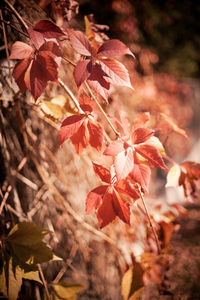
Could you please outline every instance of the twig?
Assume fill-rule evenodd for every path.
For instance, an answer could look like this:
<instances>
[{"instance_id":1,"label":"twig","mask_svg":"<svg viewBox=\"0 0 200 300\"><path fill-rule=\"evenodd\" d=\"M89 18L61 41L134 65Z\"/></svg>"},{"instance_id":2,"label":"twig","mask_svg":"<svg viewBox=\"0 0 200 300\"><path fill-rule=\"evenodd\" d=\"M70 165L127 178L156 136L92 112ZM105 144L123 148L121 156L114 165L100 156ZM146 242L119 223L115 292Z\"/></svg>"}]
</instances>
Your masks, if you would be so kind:
<instances>
[{"instance_id":1,"label":"twig","mask_svg":"<svg viewBox=\"0 0 200 300\"><path fill-rule=\"evenodd\" d=\"M120 137L120 134L116 129L112 123L107 116L105 112L92 91L88 83L85 80L85 85L94 101L95 101L100 110L109 124L112 129L115 133L117 137ZM76 65L76 64L66 57L63 57L64 61L65 60L75 67Z\"/></svg>"},{"instance_id":2,"label":"twig","mask_svg":"<svg viewBox=\"0 0 200 300\"><path fill-rule=\"evenodd\" d=\"M2 25L3 33L5 48L7 60L9 69L9 74L10 80L12 80L12 76L10 68L10 60L8 59L9 57L8 45L6 33L5 26L5 25L1 20ZM2 11L0 8L0 18L3 19Z\"/></svg>"},{"instance_id":3,"label":"twig","mask_svg":"<svg viewBox=\"0 0 200 300\"><path fill-rule=\"evenodd\" d=\"M42 281L43 282L47 297L48 300L52 299L50 297L50 296L46 280L45 280L43 272L40 264L38 264L39 273L40 273Z\"/></svg>"},{"instance_id":4,"label":"twig","mask_svg":"<svg viewBox=\"0 0 200 300\"><path fill-rule=\"evenodd\" d=\"M27 37L28 39L29 37L29 35L27 34L22 31L21 31L12 24L11 23L10 21L6 21L1 18L0 21L6 24L11 27L17 31L21 34Z\"/></svg>"},{"instance_id":5,"label":"twig","mask_svg":"<svg viewBox=\"0 0 200 300\"><path fill-rule=\"evenodd\" d=\"M75 67L76 65L76 64L66 57L63 57L63 59Z\"/></svg>"},{"instance_id":6,"label":"twig","mask_svg":"<svg viewBox=\"0 0 200 300\"><path fill-rule=\"evenodd\" d=\"M27 24L25 22L13 6L14 5L10 4L7 0L4 0L4 1L14 13L18 19L25 28L27 31L28 27Z\"/></svg>"},{"instance_id":7,"label":"twig","mask_svg":"<svg viewBox=\"0 0 200 300\"><path fill-rule=\"evenodd\" d=\"M0 215L1 215L3 208L9 195L11 190L12 190L12 186L10 185L9 185L6 191L6 193L5 193L0 206Z\"/></svg>"},{"instance_id":8,"label":"twig","mask_svg":"<svg viewBox=\"0 0 200 300\"><path fill-rule=\"evenodd\" d=\"M84 112L81 108L79 104L79 103L76 98L68 87L64 84L62 80L58 78L58 82L59 82L61 86L70 97L74 103L77 108L79 112L84 114Z\"/></svg>"},{"instance_id":9,"label":"twig","mask_svg":"<svg viewBox=\"0 0 200 300\"><path fill-rule=\"evenodd\" d=\"M43 169L37 160L35 156L32 156L32 159L34 163L39 174L43 181L46 185L51 193L57 196L60 201L60 203L74 219L89 231L103 239L109 243L115 246L116 246L115 242L108 236L102 232L99 231L84 221L73 209L70 205L71 204L67 203L65 198L63 197L54 184L52 184L46 175L43 171Z\"/></svg>"},{"instance_id":10,"label":"twig","mask_svg":"<svg viewBox=\"0 0 200 300\"><path fill-rule=\"evenodd\" d=\"M3 208L12 189L12 187L10 184L7 188L6 193L5 193L0 206L0 215L1 215ZM17 169L18 172L21 170L27 161L27 157L24 157L18 166Z\"/></svg>"},{"instance_id":11,"label":"twig","mask_svg":"<svg viewBox=\"0 0 200 300\"><path fill-rule=\"evenodd\" d=\"M149 221L149 224L153 233L156 243L157 247L158 255L161 253L161 249L159 243L158 237L152 223L148 209L148 207L147 206L141 190L141 188L139 184L137 184L139 193L140 193L140 197L143 203L146 213L147 216Z\"/></svg>"},{"instance_id":12,"label":"twig","mask_svg":"<svg viewBox=\"0 0 200 300\"><path fill-rule=\"evenodd\" d=\"M98 101L98 100L92 91L88 83L85 80L85 85L88 90L89 91L91 96L97 105L107 121L112 129L115 133L117 137L120 137L120 134L116 129L106 114L104 110Z\"/></svg>"}]
</instances>

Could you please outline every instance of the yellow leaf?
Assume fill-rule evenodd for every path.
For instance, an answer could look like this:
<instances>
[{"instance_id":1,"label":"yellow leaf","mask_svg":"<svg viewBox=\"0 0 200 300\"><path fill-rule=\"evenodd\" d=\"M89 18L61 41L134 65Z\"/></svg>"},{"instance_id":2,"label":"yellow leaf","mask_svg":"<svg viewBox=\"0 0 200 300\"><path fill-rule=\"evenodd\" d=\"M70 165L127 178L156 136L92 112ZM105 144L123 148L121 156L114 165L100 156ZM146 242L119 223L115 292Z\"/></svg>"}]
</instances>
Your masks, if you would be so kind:
<instances>
[{"instance_id":1,"label":"yellow leaf","mask_svg":"<svg viewBox=\"0 0 200 300\"><path fill-rule=\"evenodd\" d=\"M64 299L69 300L76 299L76 294L86 288L80 284L70 283L61 282L57 284L52 284L52 287L58 298L59 299Z\"/></svg>"},{"instance_id":2,"label":"yellow leaf","mask_svg":"<svg viewBox=\"0 0 200 300\"><path fill-rule=\"evenodd\" d=\"M3 266L2 273L0 275L0 292L3 293L4 296L7 297L7 286L6 281L5 270Z\"/></svg>"},{"instance_id":3,"label":"yellow leaf","mask_svg":"<svg viewBox=\"0 0 200 300\"><path fill-rule=\"evenodd\" d=\"M170 117L163 113L160 113L160 115L171 129L172 130L181 135L185 137L185 138L189 138L188 137L185 131L177 126L174 122Z\"/></svg>"},{"instance_id":4,"label":"yellow leaf","mask_svg":"<svg viewBox=\"0 0 200 300\"><path fill-rule=\"evenodd\" d=\"M153 136L149 138L145 144L147 144L155 147L159 152L161 156L165 156L165 152L164 148L162 144L158 138L154 136Z\"/></svg>"},{"instance_id":5,"label":"yellow leaf","mask_svg":"<svg viewBox=\"0 0 200 300\"><path fill-rule=\"evenodd\" d=\"M140 263L135 262L131 268L125 273L122 279L121 286L121 292L124 299L124 300L128 300L134 293L142 287L143 287L143 271L141 266Z\"/></svg>"},{"instance_id":6,"label":"yellow leaf","mask_svg":"<svg viewBox=\"0 0 200 300\"><path fill-rule=\"evenodd\" d=\"M167 182L165 186L166 187L173 187L171 186L177 187L179 184L179 180L181 173L181 169L179 165L177 164L175 164L175 165L171 167L167 175Z\"/></svg>"},{"instance_id":7,"label":"yellow leaf","mask_svg":"<svg viewBox=\"0 0 200 300\"><path fill-rule=\"evenodd\" d=\"M41 280L40 281L39 273L38 271L26 272L25 273L22 269L22 276L24 279L33 280L38 282L42 284L43 284Z\"/></svg>"},{"instance_id":8,"label":"yellow leaf","mask_svg":"<svg viewBox=\"0 0 200 300\"><path fill-rule=\"evenodd\" d=\"M11 300L15 300L18 298L18 294L21 289L22 281L22 274L21 270L19 266L15 267L14 271L13 268L12 259L10 259L9 264L8 282L8 299Z\"/></svg>"}]
</instances>

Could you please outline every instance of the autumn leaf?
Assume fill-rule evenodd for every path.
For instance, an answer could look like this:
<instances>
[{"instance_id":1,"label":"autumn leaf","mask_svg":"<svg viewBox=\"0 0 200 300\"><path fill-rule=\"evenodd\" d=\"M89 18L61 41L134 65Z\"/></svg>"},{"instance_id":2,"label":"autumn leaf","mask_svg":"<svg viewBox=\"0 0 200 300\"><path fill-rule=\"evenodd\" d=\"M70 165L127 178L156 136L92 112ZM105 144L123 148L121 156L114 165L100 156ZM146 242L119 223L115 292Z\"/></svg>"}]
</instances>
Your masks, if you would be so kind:
<instances>
[{"instance_id":1,"label":"autumn leaf","mask_svg":"<svg viewBox=\"0 0 200 300\"><path fill-rule=\"evenodd\" d=\"M90 75L92 71L92 61L87 59L86 60L80 61L77 64L74 70L74 77L77 87L79 88L84 81L87 80Z\"/></svg>"},{"instance_id":2,"label":"autumn leaf","mask_svg":"<svg viewBox=\"0 0 200 300\"><path fill-rule=\"evenodd\" d=\"M131 136L132 142L134 144L138 144L146 142L150 137L154 135L155 131L151 129L147 128L138 128L134 130Z\"/></svg>"},{"instance_id":3,"label":"autumn leaf","mask_svg":"<svg viewBox=\"0 0 200 300\"><path fill-rule=\"evenodd\" d=\"M77 293L85 289L85 287L79 284L73 283L61 282L59 282L55 284L51 284L51 286L53 290L58 298L57 299L75 300L76 298Z\"/></svg>"},{"instance_id":4,"label":"autumn leaf","mask_svg":"<svg viewBox=\"0 0 200 300\"><path fill-rule=\"evenodd\" d=\"M91 56L92 54L92 49L88 39L87 38L84 33L80 31L68 30L68 33L69 39L74 50L80 54L86 56Z\"/></svg>"},{"instance_id":5,"label":"autumn leaf","mask_svg":"<svg viewBox=\"0 0 200 300\"><path fill-rule=\"evenodd\" d=\"M34 50L29 46L25 43L19 42L14 43L11 50L11 54L9 59L20 59L21 61L16 64L13 73L14 78L20 89L21 93L24 93L27 88L36 100L42 94L46 87L48 81L57 81L58 75L57 69L59 62L59 57L61 57L61 52L59 47L56 43L52 41L48 41L43 43L38 50ZM24 44L24 52L22 48Z\"/></svg>"},{"instance_id":6,"label":"autumn leaf","mask_svg":"<svg viewBox=\"0 0 200 300\"><path fill-rule=\"evenodd\" d=\"M134 56L128 47L119 40L111 40L104 42L99 48L97 52L96 50L97 44L92 42L91 43L84 33L80 32L81 31L68 30L69 39L71 44L75 51L87 58L78 62L74 70L74 78L78 88L82 89L82 85L86 79L89 85L94 91L102 96L106 101L110 91L110 84L122 86L126 86L133 89L130 80L129 74L127 70L123 64L116 60L110 58L117 56L126 54ZM109 59L105 58L109 56Z\"/></svg>"},{"instance_id":7,"label":"autumn leaf","mask_svg":"<svg viewBox=\"0 0 200 300\"><path fill-rule=\"evenodd\" d=\"M34 51L34 49L30 46L27 44L20 41L15 42L12 46L11 53L11 55L9 57L9 59L24 59L30 56Z\"/></svg>"},{"instance_id":8,"label":"autumn leaf","mask_svg":"<svg viewBox=\"0 0 200 300\"><path fill-rule=\"evenodd\" d=\"M75 148L77 154L80 155L84 148L85 148L89 145L98 151L100 151L102 147L103 141L103 130L101 126L95 121L88 117L87 112L86 114L70 116L65 119L62 124L60 130L60 145L62 145L64 141L70 138ZM89 105L88 109L90 110L91 108Z\"/></svg>"},{"instance_id":9,"label":"autumn leaf","mask_svg":"<svg viewBox=\"0 0 200 300\"><path fill-rule=\"evenodd\" d=\"M175 164L169 171L167 177L167 182L166 187L175 186L182 186L183 188L185 197L186 197L190 196L195 198L197 194L198 188L197 182L200 180L200 164L198 163L193 162L189 161L187 161L179 165Z\"/></svg>"},{"instance_id":10,"label":"autumn leaf","mask_svg":"<svg viewBox=\"0 0 200 300\"><path fill-rule=\"evenodd\" d=\"M34 27L29 27L28 30L29 35L31 40L36 48L37 49L39 49L42 45L43 44L50 39L56 39L60 37L65 35L63 31L56 25L52 22L48 20L41 20L34 25Z\"/></svg>"},{"instance_id":11,"label":"autumn leaf","mask_svg":"<svg viewBox=\"0 0 200 300\"><path fill-rule=\"evenodd\" d=\"M132 299L131 296L132 296L144 286L143 279L143 275L144 271L143 270L140 263L134 262L132 267L131 267L127 270L123 276L121 284L121 292L124 300Z\"/></svg>"},{"instance_id":12,"label":"autumn leaf","mask_svg":"<svg viewBox=\"0 0 200 300\"><path fill-rule=\"evenodd\" d=\"M129 201L134 201L140 197L134 187L130 185L129 186L127 181L125 185L122 181L118 181L116 175L113 171L114 169L111 167L110 171L101 165L93 162L93 166L95 173L99 176L102 181L106 183L105 185L98 186L89 193L86 200L86 213L89 214L93 211L95 211L97 216L100 228L104 227L114 220L117 216L124 222L128 224L130 223L130 203L127 201L125 201L123 195L132 200Z\"/></svg>"},{"instance_id":13,"label":"autumn leaf","mask_svg":"<svg viewBox=\"0 0 200 300\"><path fill-rule=\"evenodd\" d=\"M133 53L130 50L126 45L119 40L115 39L110 40L106 41L99 47L97 54L99 56L109 57L113 57L127 54L132 56L134 57Z\"/></svg>"},{"instance_id":14,"label":"autumn leaf","mask_svg":"<svg viewBox=\"0 0 200 300\"><path fill-rule=\"evenodd\" d=\"M140 144L142 145L137 145L137 147L135 147L135 151L141 155L143 157L148 160L148 161L152 167L160 168L166 170L168 170L162 158L162 157L159 152L156 148L150 145L144 144Z\"/></svg>"},{"instance_id":15,"label":"autumn leaf","mask_svg":"<svg viewBox=\"0 0 200 300\"><path fill-rule=\"evenodd\" d=\"M85 116L83 115L74 115L66 118L62 123L60 130L60 145L62 145L64 141L71 137L72 136L77 132L79 128L82 124Z\"/></svg>"}]
</instances>

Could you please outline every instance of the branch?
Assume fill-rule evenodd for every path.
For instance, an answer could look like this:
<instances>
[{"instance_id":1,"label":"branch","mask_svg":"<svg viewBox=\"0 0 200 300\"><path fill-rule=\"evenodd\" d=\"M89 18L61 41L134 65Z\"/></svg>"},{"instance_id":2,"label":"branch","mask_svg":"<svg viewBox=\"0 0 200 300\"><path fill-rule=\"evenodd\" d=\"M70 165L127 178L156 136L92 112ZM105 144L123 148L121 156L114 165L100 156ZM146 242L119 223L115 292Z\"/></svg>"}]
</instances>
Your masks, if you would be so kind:
<instances>
[{"instance_id":1,"label":"branch","mask_svg":"<svg viewBox=\"0 0 200 300\"><path fill-rule=\"evenodd\" d=\"M147 216L149 221L149 224L152 230L156 243L157 246L158 256L161 252L161 250L157 234L156 233L155 228L153 226L150 216L147 205L146 204L145 200L142 193L141 188L139 184L137 184L139 193L140 193L140 197L143 203L146 213Z\"/></svg>"},{"instance_id":2,"label":"branch","mask_svg":"<svg viewBox=\"0 0 200 300\"><path fill-rule=\"evenodd\" d=\"M23 19L13 6L14 5L10 4L7 0L4 0L4 1L9 7L13 12L21 23L25 28L27 31L28 27L24 20Z\"/></svg>"},{"instance_id":3,"label":"branch","mask_svg":"<svg viewBox=\"0 0 200 300\"><path fill-rule=\"evenodd\" d=\"M7 38L6 34L5 25L1 20L2 25L3 33L5 48L7 60L8 65L9 69L9 76L11 80L12 76L10 68L10 60L8 59L9 55L8 46ZM0 18L3 19L2 11L0 8Z\"/></svg>"},{"instance_id":4,"label":"branch","mask_svg":"<svg viewBox=\"0 0 200 300\"><path fill-rule=\"evenodd\" d=\"M85 80L84 84L85 82L85 85L89 92L92 98L95 102L99 108L105 118L116 135L118 137L120 137L120 133L119 133L111 122L107 115L106 114L104 110L98 101L98 100L95 96L90 87L88 83Z\"/></svg>"},{"instance_id":5,"label":"branch","mask_svg":"<svg viewBox=\"0 0 200 300\"><path fill-rule=\"evenodd\" d=\"M84 112L81 108L78 101L74 95L73 94L71 90L64 84L62 80L58 78L58 82L59 82L61 86L70 97L74 103L80 113L84 114Z\"/></svg>"}]
</instances>

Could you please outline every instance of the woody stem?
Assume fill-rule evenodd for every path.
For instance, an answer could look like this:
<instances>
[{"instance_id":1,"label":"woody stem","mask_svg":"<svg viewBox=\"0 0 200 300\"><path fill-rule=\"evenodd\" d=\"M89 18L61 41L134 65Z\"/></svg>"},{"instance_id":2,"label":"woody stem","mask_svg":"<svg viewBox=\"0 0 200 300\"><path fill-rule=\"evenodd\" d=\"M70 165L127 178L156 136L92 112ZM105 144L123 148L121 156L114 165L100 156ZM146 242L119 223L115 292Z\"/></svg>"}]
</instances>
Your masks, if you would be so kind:
<instances>
[{"instance_id":1,"label":"woody stem","mask_svg":"<svg viewBox=\"0 0 200 300\"><path fill-rule=\"evenodd\" d=\"M4 0L5 2L14 13L18 19L25 28L27 31L28 27L27 25L23 19L13 6L13 5L8 2L10 1Z\"/></svg>"},{"instance_id":2,"label":"woody stem","mask_svg":"<svg viewBox=\"0 0 200 300\"><path fill-rule=\"evenodd\" d=\"M138 185L138 189L140 196L141 200L142 200L145 211L148 218L149 224L151 228L153 234L156 242L158 254L162 253L161 252L161 250L157 234L154 227L153 226L150 216L149 211L144 198L142 193L140 185L138 183L137 187Z\"/></svg>"},{"instance_id":3,"label":"woody stem","mask_svg":"<svg viewBox=\"0 0 200 300\"><path fill-rule=\"evenodd\" d=\"M98 101L98 100L91 89L88 83L85 80L84 84L85 82L85 85L89 92L92 98L95 102L99 108L105 118L109 124L112 129L115 133L117 137L120 137L120 134L116 129L109 119L104 110Z\"/></svg>"},{"instance_id":4,"label":"woody stem","mask_svg":"<svg viewBox=\"0 0 200 300\"><path fill-rule=\"evenodd\" d=\"M61 86L70 97L74 103L80 113L84 114L84 112L81 108L79 104L79 103L74 95L68 87L64 84L60 78L58 78L58 81Z\"/></svg>"}]
</instances>

